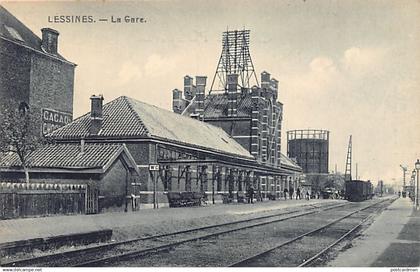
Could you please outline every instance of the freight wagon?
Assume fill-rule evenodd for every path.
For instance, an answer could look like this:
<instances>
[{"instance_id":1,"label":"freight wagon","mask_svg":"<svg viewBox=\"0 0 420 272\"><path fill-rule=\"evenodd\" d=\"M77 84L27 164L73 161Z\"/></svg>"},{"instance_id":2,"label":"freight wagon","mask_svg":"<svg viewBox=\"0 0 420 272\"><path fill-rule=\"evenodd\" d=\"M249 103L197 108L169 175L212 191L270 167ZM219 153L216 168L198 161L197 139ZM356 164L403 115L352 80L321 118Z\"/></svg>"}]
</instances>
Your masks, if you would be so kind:
<instances>
[{"instance_id":1,"label":"freight wagon","mask_svg":"<svg viewBox=\"0 0 420 272\"><path fill-rule=\"evenodd\" d=\"M372 197L373 191L373 189L372 185L370 181L354 180L350 181L346 181L345 184L345 198L349 201L362 201L373 198Z\"/></svg>"}]
</instances>

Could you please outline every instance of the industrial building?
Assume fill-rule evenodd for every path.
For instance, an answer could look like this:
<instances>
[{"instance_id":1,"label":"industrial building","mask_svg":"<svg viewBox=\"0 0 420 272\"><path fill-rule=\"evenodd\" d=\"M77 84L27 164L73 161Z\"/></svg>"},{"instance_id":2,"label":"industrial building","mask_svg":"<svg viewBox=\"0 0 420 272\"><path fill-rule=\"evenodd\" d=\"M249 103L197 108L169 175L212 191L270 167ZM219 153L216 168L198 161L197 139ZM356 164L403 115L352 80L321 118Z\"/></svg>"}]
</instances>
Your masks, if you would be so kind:
<instances>
[{"instance_id":1,"label":"industrial building","mask_svg":"<svg viewBox=\"0 0 420 272\"><path fill-rule=\"evenodd\" d=\"M222 51L217 68L207 95L206 94L207 76L196 76L194 85L194 78L188 75L184 77L184 83L183 92L178 89L172 90L173 100L173 112L190 117L221 128L253 155L260 164L279 169L286 169L290 166L282 162L291 160L281 154L281 131L283 111L283 104L278 101L279 93L279 82L266 71L261 73L260 84L254 68L249 49L250 30L239 31L224 31L222 39ZM281 195L284 188L297 188L301 173L299 168L294 167L291 174L283 175L279 177L268 175L260 178L262 194L264 198L273 193L277 198Z\"/></svg>"},{"instance_id":2,"label":"industrial building","mask_svg":"<svg viewBox=\"0 0 420 272\"><path fill-rule=\"evenodd\" d=\"M56 30L49 28L42 28L42 38L40 38L4 8L0 5L0 109L24 107L30 108L36 117L35 121L38 125L39 131L33 132L39 136L40 132L44 135L61 126L70 122L73 117L74 72L76 65L59 54L58 49L59 45L58 40L59 34Z\"/></svg>"},{"instance_id":3,"label":"industrial building","mask_svg":"<svg viewBox=\"0 0 420 272\"><path fill-rule=\"evenodd\" d=\"M295 130L287 131L287 154L289 158L295 159L298 165L302 167L303 172L306 174L328 174L329 152L329 131L325 130L306 129L304 130Z\"/></svg>"},{"instance_id":4,"label":"industrial building","mask_svg":"<svg viewBox=\"0 0 420 272\"><path fill-rule=\"evenodd\" d=\"M329 171L329 149L330 131L321 129L299 129L287 131L287 151L288 157L295 161L302 169L305 174L305 179L302 183L302 186L310 189L312 196L328 195L327 191L342 191L344 188L344 175L337 172L331 173Z\"/></svg>"}]
</instances>

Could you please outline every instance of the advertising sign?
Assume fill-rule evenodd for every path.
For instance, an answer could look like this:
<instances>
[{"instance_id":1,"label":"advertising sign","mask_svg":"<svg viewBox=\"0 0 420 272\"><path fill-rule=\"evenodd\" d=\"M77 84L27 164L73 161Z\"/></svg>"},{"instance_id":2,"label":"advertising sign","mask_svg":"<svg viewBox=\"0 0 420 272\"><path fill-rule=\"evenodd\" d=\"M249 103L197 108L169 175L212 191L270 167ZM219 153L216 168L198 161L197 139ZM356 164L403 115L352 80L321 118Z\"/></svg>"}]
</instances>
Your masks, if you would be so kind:
<instances>
[{"instance_id":1,"label":"advertising sign","mask_svg":"<svg viewBox=\"0 0 420 272\"><path fill-rule=\"evenodd\" d=\"M55 130L60 127L64 126L72 121L72 115L68 113L55 110L51 109L43 108L42 111L42 134L45 135Z\"/></svg>"}]
</instances>

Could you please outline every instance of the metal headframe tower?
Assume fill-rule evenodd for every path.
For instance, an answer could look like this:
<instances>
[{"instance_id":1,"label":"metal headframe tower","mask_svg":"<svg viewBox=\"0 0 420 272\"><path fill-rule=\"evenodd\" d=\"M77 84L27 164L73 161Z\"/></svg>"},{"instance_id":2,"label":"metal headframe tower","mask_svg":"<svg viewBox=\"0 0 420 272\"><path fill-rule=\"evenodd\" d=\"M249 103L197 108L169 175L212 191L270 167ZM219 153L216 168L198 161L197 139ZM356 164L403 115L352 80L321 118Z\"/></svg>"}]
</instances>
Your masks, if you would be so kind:
<instances>
[{"instance_id":1,"label":"metal headframe tower","mask_svg":"<svg viewBox=\"0 0 420 272\"><path fill-rule=\"evenodd\" d=\"M214 90L222 90L227 91L227 75L232 74L237 74L239 79L238 84L240 88L250 88L250 81L254 76L256 83L256 85L259 86L258 80L253 65L249 50L250 34L250 30L235 30L223 32L222 43L222 52L217 67L210 90L210 92ZM219 86L214 86L217 77Z\"/></svg>"},{"instance_id":2,"label":"metal headframe tower","mask_svg":"<svg viewBox=\"0 0 420 272\"><path fill-rule=\"evenodd\" d=\"M352 145L352 135L350 135L348 147L346 162L345 175L345 181L352 181Z\"/></svg>"}]
</instances>

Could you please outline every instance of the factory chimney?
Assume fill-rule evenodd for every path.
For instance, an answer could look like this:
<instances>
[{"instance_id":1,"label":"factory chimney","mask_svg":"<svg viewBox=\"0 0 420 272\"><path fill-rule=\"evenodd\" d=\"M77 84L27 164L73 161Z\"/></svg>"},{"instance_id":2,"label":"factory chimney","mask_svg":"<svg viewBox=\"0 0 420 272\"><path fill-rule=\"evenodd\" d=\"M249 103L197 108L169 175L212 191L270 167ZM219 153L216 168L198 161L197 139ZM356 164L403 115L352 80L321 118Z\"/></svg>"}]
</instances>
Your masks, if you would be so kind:
<instances>
[{"instance_id":1,"label":"factory chimney","mask_svg":"<svg viewBox=\"0 0 420 272\"><path fill-rule=\"evenodd\" d=\"M195 101L197 106L195 110L195 113L198 114L199 118L199 120L203 117L204 107L205 93L206 81L207 77L205 76L196 76L196 86L197 84L196 93L196 97Z\"/></svg>"},{"instance_id":2,"label":"factory chimney","mask_svg":"<svg viewBox=\"0 0 420 272\"><path fill-rule=\"evenodd\" d=\"M57 54L58 50L58 40L59 32L53 29L49 28L43 28L41 29L42 35L42 47L47 53L56 54Z\"/></svg>"},{"instance_id":3,"label":"factory chimney","mask_svg":"<svg viewBox=\"0 0 420 272\"><path fill-rule=\"evenodd\" d=\"M180 90L176 89L175 88L172 92L172 108L175 113L181 114L184 109L184 105L182 96L182 92Z\"/></svg>"},{"instance_id":4,"label":"factory chimney","mask_svg":"<svg viewBox=\"0 0 420 272\"><path fill-rule=\"evenodd\" d=\"M193 84L193 78L187 75L184 78L184 98L189 101L191 101L195 95L196 93L196 88Z\"/></svg>"},{"instance_id":5,"label":"factory chimney","mask_svg":"<svg viewBox=\"0 0 420 272\"><path fill-rule=\"evenodd\" d=\"M263 96L267 98L269 98L271 95L272 94L270 86L271 86L271 81L270 76L271 76L268 72L264 71L261 74L261 88L263 92Z\"/></svg>"},{"instance_id":6,"label":"factory chimney","mask_svg":"<svg viewBox=\"0 0 420 272\"><path fill-rule=\"evenodd\" d=\"M275 101L277 100L278 96L278 87L279 81L274 78L272 78L271 81L271 87L273 92L274 100Z\"/></svg>"},{"instance_id":7,"label":"factory chimney","mask_svg":"<svg viewBox=\"0 0 420 272\"><path fill-rule=\"evenodd\" d=\"M237 116L237 107L238 87L238 74L229 74L227 77L227 82L228 88L227 93L228 91L228 116Z\"/></svg>"},{"instance_id":8,"label":"factory chimney","mask_svg":"<svg viewBox=\"0 0 420 272\"><path fill-rule=\"evenodd\" d=\"M97 95L93 95L90 97L91 101L91 121L90 134L93 135L97 135L101 129L102 125L103 117L103 96L101 95L95 96Z\"/></svg>"}]
</instances>

